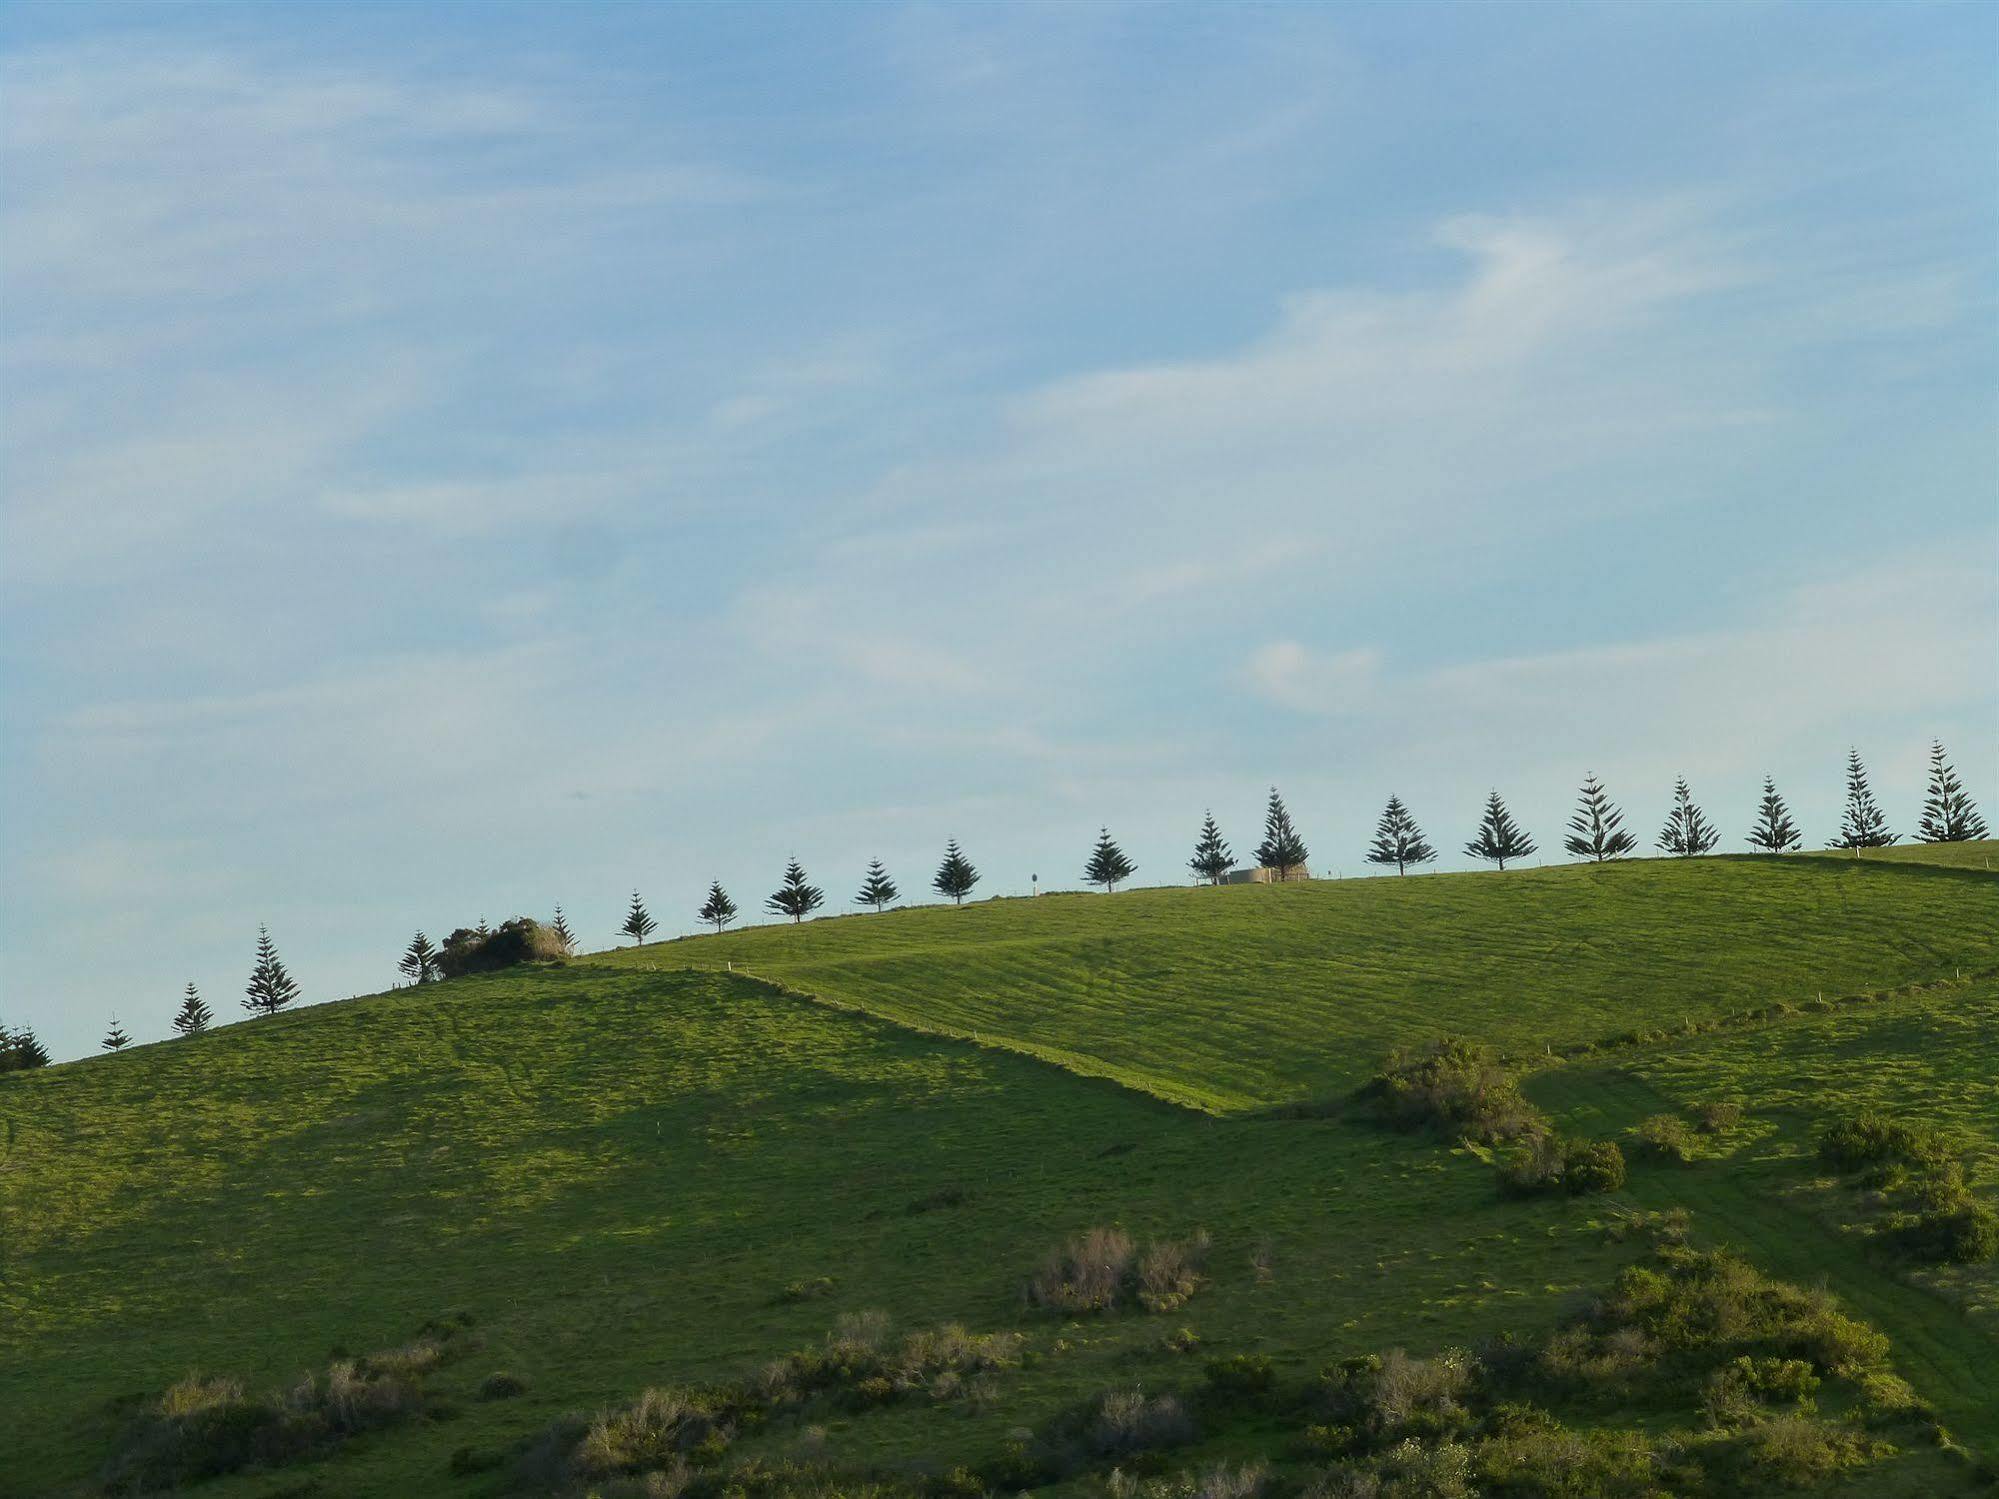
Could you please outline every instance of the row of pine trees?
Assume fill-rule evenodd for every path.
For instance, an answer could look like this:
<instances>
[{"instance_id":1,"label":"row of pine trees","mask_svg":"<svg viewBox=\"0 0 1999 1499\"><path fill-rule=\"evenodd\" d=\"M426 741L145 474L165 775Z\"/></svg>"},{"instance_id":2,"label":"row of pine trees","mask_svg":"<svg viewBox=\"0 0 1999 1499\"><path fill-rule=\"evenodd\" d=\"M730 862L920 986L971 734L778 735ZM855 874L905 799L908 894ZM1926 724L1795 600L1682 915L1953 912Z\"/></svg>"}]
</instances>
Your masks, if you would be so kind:
<instances>
[{"instance_id":1,"label":"row of pine trees","mask_svg":"<svg viewBox=\"0 0 1999 1499\"><path fill-rule=\"evenodd\" d=\"M1934 844L1986 838L1987 826L1939 742L1934 744L1917 839ZM1562 843L1567 854L1601 862L1631 855L1639 842L1595 775L1586 778ZM1826 846L1857 851L1899 842L1878 805L1857 751L1850 751L1846 771L1846 801L1838 834ZM1391 795L1363 858L1401 874L1435 860L1436 851L1401 798ZM1253 852L1258 865L1283 881L1305 873L1309 850L1275 787L1267 801L1262 839ZM1539 850L1493 790L1464 852L1503 868ZM1655 847L1669 855L1696 856L1712 852L1721 837L1680 777ZM272 1015L297 1000L299 989L262 926L242 1008L256 1015ZM1803 837L1773 781L1766 777L1747 845L1768 854L1800 848ZM763 908L798 922L825 905L825 895L794 857ZM1200 881L1218 885L1238 866L1232 850L1210 811L1200 827L1188 867ZM1084 881L1111 894L1135 872L1135 864L1102 828L1083 869ZM936 893L960 905L980 881L980 873L953 838L930 882ZM412 985L443 978L438 947L420 930L399 960L398 971ZM30 1030L0 1030L0 1072L45 1065L49 1057ZM852 903L881 912L901 898L901 890L878 858L870 864ZM206 1031L213 1016L191 981L171 1025L182 1037ZM740 912L719 881L714 881L696 915L719 934ZM619 934L643 944L658 928L636 890ZM575 951L577 938L558 905L549 929L565 953ZM114 1015L102 1047L115 1053L131 1042ZM488 936L484 920L472 935Z\"/></svg>"}]
</instances>

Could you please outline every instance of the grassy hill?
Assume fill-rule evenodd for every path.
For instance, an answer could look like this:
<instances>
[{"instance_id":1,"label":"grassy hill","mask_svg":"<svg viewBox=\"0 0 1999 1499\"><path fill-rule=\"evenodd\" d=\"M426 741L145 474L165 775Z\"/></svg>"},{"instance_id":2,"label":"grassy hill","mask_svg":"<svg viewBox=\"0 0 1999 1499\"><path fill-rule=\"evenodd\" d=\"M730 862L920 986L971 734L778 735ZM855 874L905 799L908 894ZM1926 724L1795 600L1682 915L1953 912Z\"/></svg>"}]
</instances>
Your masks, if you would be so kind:
<instances>
[{"instance_id":1,"label":"grassy hill","mask_svg":"<svg viewBox=\"0 0 1999 1499\"><path fill-rule=\"evenodd\" d=\"M1643 1236L1604 1232L1616 1209L1694 1208L1696 1227L1786 1279L1826 1283L1892 1340L1894 1365L1963 1440L1999 1444L1999 1402L1981 1373L1999 1359L1985 1271L1907 1277L1872 1252L1857 1193L1823 1182L1809 1154L1815 1125L1843 1105L1890 1097L1999 1152L1993 981L1954 982L1999 968L1999 878L1894 860L1722 860L997 902L743 931L327 1006L0 1082L0 1403L12 1417L0 1494L87 1493L134 1412L191 1369L273 1386L464 1312L472 1324L431 1381L435 1410L299 1465L203 1481L199 1492L230 1495L501 1493L513 1458L563 1414L612 1408L652 1383L713 1384L818 1342L839 1318L879 1308L905 1329L950 1322L1022 1336L1016 1357L967 1388L865 1408L832 1399L740 1432L729 1459L977 1468L1025 1430L1051 1431L1107 1389L1186 1392L1204 1432L1174 1463L1268 1457L1284 1476L1311 1467L1285 1407L1199 1404L1208 1354L1266 1354L1281 1388L1307 1390L1328 1360L1543 1335L1646 1251ZM1505 1198L1478 1154L1340 1117L1280 1117L1266 1106L1345 1093L1389 1047L1453 1028L1526 1054L1620 1032L1946 980L1951 986L1614 1049L1547 1068L1528 1089L1569 1127L1619 1132L1662 1107L1724 1092L1752 1097L1751 1119L1715 1158L1683 1167L1640 1163L1612 1198ZM1145 1242L1211 1235L1200 1292L1170 1314L1064 1318L1023 1304L1022 1286L1055 1244L1094 1225L1120 1225ZM1902 1437L1851 1483L1855 1493L1947 1493L1967 1478L1937 1447ZM1626 1395L1651 1429L1698 1425L1691 1397ZM1621 1403L1582 1400L1581 1427L1616 1425ZM514 1399L478 1398L500 1369L527 1383ZM1068 1486L1100 1493L1102 1464Z\"/></svg>"}]
</instances>

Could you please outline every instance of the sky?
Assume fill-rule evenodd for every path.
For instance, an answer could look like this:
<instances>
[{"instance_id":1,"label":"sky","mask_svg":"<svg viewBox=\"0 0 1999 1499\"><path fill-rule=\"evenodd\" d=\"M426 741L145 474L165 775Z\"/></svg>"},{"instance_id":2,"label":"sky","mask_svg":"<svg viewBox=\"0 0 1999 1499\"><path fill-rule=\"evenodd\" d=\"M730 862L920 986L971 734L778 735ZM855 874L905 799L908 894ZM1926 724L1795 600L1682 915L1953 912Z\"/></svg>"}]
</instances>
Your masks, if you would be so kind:
<instances>
[{"instance_id":1,"label":"sky","mask_svg":"<svg viewBox=\"0 0 1999 1499\"><path fill-rule=\"evenodd\" d=\"M1860 750L1893 827L1912 832L1934 737L1999 826L1999 13L1984 5L38 5L0 10L0 1023L31 1024L60 1058L93 1052L113 1015L140 1041L162 1037L188 981L233 1021L262 922L313 1002L387 988L409 935L563 908L589 948L610 945L634 888L669 935L689 930L711 879L753 914L794 855L841 911L874 856L920 899L947 837L960 840L993 895L1074 886L1101 825L1152 883L1180 882L1204 810L1245 855L1279 786L1321 872L1354 875L1382 803L1400 794L1453 868L1493 787L1554 860L1581 779L1598 774L1648 846L1680 774L1738 851L1768 773L1816 846L1835 833L1847 749Z\"/></svg>"}]
</instances>

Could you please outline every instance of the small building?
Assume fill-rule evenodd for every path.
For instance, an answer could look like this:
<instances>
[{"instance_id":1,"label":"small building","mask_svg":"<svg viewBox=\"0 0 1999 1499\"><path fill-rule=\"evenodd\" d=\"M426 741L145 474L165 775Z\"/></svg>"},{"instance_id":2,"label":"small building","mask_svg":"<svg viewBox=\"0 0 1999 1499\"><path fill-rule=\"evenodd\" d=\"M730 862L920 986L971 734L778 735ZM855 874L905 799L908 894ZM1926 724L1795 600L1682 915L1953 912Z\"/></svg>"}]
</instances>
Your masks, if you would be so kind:
<instances>
[{"instance_id":1,"label":"small building","mask_svg":"<svg viewBox=\"0 0 1999 1499\"><path fill-rule=\"evenodd\" d=\"M1223 876L1222 884L1247 884L1280 882L1285 879L1284 874L1275 868L1264 866L1255 868L1231 870ZM1301 881L1311 878L1305 866L1292 866L1289 876L1290 881Z\"/></svg>"}]
</instances>

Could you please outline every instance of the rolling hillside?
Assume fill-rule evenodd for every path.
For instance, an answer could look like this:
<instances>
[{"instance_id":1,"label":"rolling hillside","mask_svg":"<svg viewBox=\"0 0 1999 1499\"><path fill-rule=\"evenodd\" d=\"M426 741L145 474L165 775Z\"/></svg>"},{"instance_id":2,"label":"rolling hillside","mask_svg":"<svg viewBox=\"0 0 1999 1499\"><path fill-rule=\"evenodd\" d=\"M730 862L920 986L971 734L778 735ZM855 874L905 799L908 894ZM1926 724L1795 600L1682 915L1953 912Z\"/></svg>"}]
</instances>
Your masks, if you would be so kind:
<instances>
[{"instance_id":1,"label":"rolling hillside","mask_svg":"<svg viewBox=\"0 0 1999 1499\"><path fill-rule=\"evenodd\" d=\"M880 1308L906 1329L949 1323L1022 1336L1018 1355L975 1387L863 1408L834 1401L741 1430L729 1456L933 1475L987 1464L1023 1431L1048 1432L1105 1389L1198 1390L1208 1354L1265 1354L1281 1387L1305 1389L1328 1360L1544 1335L1646 1252L1644 1236L1603 1231L1619 1210L1692 1208L1696 1232L1799 1284L1822 1281L1890 1338L1893 1364L1961 1441L1999 1448L1999 1401L1984 1373L1999 1360L1988 1267L1911 1278L1873 1254L1853 1194L1825 1185L1809 1154L1815 1127L1841 1107L1887 1098L1969 1136L1987 1195L1999 1139L1991 1044L1999 1018L1999 877L1896 860L1701 860L1273 887L1143 891L907 911L670 943L312 1009L0 1082L0 1402L13 1419L0 1493L90 1493L134 1412L191 1369L267 1387L465 1315L428 1418L366 1435L302 1464L189 1485L214 1496L519 1492L514 1463L555 1421L616 1406L649 1385L722 1382L817 1341L842 1317ZM1528 1092L1568 1128L1615 1134L1661 1108L1726 1093L1747 1100L1751 1118L1709 1161L1634 1167L1611 1197L1504 1197L1478 1154L1346 1117L1283 1117L1269 1106L1345 1095L1390 1047L1456 1029L1523 1055L1782 1002L1798 1013L1544 1064ZM1055 1244L1106 1223L1149 1241L1211 1236L1199 1293L1169 1314L1062 1318L1023 1304L1022 1286ZM1312 1466L1280 1408L1201 1407L1202 1425L1175 1464L1267 1458L1291 1475ZM1971 1470L1899 1430L1848 1489L1908 1495L1955 1491ZM1684 1401L1646 1408L1656 1429L1699 1424ZM481 1383L501 1369L526 1382L513 1399L479 1399ZM1066 1481L1068 1492L1101 1493L1102 1464ZM1582 1426L1613 1422L1614 1408L1583 1405Z\"/></svg>"}]
</instances>

